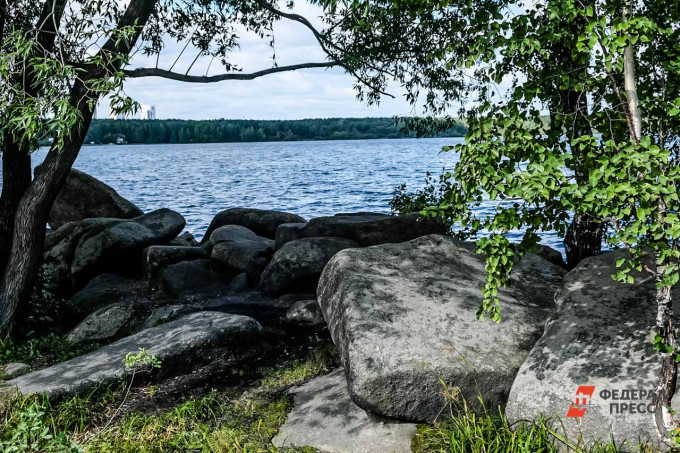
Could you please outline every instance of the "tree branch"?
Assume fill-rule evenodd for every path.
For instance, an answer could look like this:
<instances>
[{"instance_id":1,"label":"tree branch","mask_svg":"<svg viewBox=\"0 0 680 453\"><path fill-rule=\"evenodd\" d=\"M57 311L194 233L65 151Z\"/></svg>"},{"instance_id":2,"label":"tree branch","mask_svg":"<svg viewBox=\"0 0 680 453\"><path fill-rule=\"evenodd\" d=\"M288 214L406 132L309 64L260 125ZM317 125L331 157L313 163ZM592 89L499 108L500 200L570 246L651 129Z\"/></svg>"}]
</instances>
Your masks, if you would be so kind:
<instances>
[{"instance_id":1,"label":"tree branch","mask_svg":"<svg viewBox=\"0 0 680 453\"><path fill-rule=\"evenodd\" d=\"M124 71L127 76L132 78L151 77L158 77L185 82L196 83L211 83L229 80L250 80L271 74L310 68L327 68L337 66L341 66L341 62L331 61L333 62L307 63L275 67L251 73L234 73L222 74L211 76L197 76L179 73L157 68L140 68Z\"/></svg>"}]
</instances>

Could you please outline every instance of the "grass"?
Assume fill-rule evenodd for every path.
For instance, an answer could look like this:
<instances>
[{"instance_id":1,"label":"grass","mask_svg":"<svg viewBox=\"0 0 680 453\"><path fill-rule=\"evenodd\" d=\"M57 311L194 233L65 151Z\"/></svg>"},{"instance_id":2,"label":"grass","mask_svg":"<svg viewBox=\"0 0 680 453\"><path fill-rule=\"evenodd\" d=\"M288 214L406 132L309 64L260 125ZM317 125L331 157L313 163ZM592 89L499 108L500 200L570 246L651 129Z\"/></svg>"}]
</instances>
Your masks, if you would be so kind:
<instances>
[{"instance_id":1,"label":"grass","mask_svg":"<svg viewBox=\"0 0 680 453\"><path fill-rule=\"evenodd\" d=\"M18 341L10 339L0 340L0 365L15 362L20 362L25 363L34 367L42 367L68 360L72 358L89 352L97 348L99 344L93 343L79 344L75 345L69 342L65 338L52 334L41 337L35 337L30 332L25 338Z\"/></svg>"},{"instance_id":2,"label":"grass","mask_svg":"<svg viewBox=\"0 0 680 453\"><path fill-rule=\"evenodd\" d=\"M475 413L468 410L468 406L463 402L458 415L430 425L418 425L416 434L412 440L412 451L417 453L555 453L567 451L578 453L616 453L623 450L614 444L601 442L590 446L584 446L579 441L572 443L562 438L559 420L540 419L532 423L524 422L511 426L500 408L497 414L486 411ZM624 451L634 451L653 453L659 451L643 445L631 449L626 442Z\"/></svg>"},{"instance_id":3,"label":"grass","mask_svg":"<svg viewBox=\"0 0 680 453\"><path fill-rule=\"evenodd\" d=\"M327 345L313 349L307 358L292 361L279 368L263 368L260 371L263 376L261 383L262 388L269 389L273 389L287 387L298 384L319 375L328 373L334 368L339 366L339 355L336 349L332 345Z\"/></svg>"},{"instance_id":4,"label":"grass","mask_svg":"<svg viewBox=\"0 0 680 453\"><path fill-rule=\"evenodd\" d=\"M19 397L4 411L0 410L0 452L29 452L154 453L158 452L275 453L281 452L270 443L294 404L282 390L329 371L339 364L335 348L323 346L312 350L305 357L278 367L260 368L256 374L261 378L256 386L248 389L215 391L187 400L168 409L152 413L129 410L116 417L126 392L125 384L117 388L99 390L56 403L37 396ZM511 426L501 413L473 413L463 401L462 406L452 397L452 406L457 405L459 410L450 412L456 415L431 425L419 425L412 442L412 451L419 453L551 453L565 450L565 444L555 437L559 423L543 420ZM614 453L620 450L612 444L599 444L588 448L570 445L572 451L583 453ZM158 390L155 386L142 389L137 393L151 398ZM285 452L309 453L317 451L309 446ZM642 451L653 452L643 447Z\"/></svg>"},{"instance_id":5,"label":"grass","mask_svg":"<svg viewBox=\"0 0 680 453\"><path fill-rule=\"evenodd\" d=\"M330 370L338 364L337 353L331 347L323 346L310 351L306 357L275 368L265 368L258 370L261 377L256 398L250 398L247 391L241 398L233 398L233 392L215 391L179 404L171 409L149 414L138 411L129 412L112 422L126 392L125 384L113 389L94 390L90 394L55 403L38 396L18 397L4 412L0 421L0 452L85 452L100 453L111 452L148 453L175 451L216 452L278 452L271 442L292 407L292 401L286 396L281 396L282 390ZM305 447L300 449L284 451L309 453L317 450ZM158 390L151 386L140 393L151 395Z\"/></svg>"}]
</instances>

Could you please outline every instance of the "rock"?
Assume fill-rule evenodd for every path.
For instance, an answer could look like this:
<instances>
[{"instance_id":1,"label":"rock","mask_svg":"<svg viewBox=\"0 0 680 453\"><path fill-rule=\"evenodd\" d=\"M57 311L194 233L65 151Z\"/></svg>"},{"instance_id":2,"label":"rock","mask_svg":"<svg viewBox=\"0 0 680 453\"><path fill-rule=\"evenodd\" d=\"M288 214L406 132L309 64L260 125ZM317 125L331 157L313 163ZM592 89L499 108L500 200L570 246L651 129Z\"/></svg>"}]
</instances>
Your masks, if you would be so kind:
<instances>
[{"instance_id":1,"label":"rock","mask_svg":"<svg viewBox=\"0 0 680 453\"><path fill-rule=\"evenodd\" d=\"M248 290L250 286L247 275L245 273L241 273L234 277L227 288L229 292L234 293L239 293Z\"/></svg>"},{"instance_id":2,"label":"rock","mask_svg":"<svg viewBox=\"0 0 680 453\"><path fill-rule=\"evenodd\" d=\"M82 221L70 223L55 231L46 238L43 257L43 262L40 269L39 286L41 290L56 298L70 297L73 293L73 280L71 274L71 262L76 248L81 237L87 233L94 234L120 222L118 219L87 219Z\"/></svg>"},{"instance_id":3,"label":"rock","mask_svg":"<svg viewBox=\"0 0 680 453\"><path fill-rule=\"evenodd\" d=\"M356 242L348 239L329 237L321 237L317 238L307 238L289 242L276 252L263 273L260 282L260 288L266 293L274 296L286 293L303 292L315 292L319 277L324 268L330 259L341 250L359 246Z\"/></svg>"},{"instance_id":4,"label":"rock","mask_svg":"<svg viewBox=\"0 0 680 453\"><path fill-rule=\"evenodd\" d=\"M185 221L181 215L168 209L160 209L128 221L123 221L100 232L82 238L75 251L71 266L72 276L77 279L84 276L91 277L99 273L108 272L131 274L128 269L132 268L135 273L141 264L141 256L144 249L149 246L166 243L178 235L184 227Z\"/></svg>"},{"instance_id":5,"label":"rock","mask_svg":"<svg viewBox=\"0 0 680 453\"><path fill-rule=\"evenodd\" d=\"M286 321L291 324L302 326L315 327L321 327L326 325L321 309L316 299L312 299L310 300L302 300L295 303L288 311L286 315Z\"/></svg>"},{"instance_id":6,"label":"rock","mask_svg":"<svg viewBox=\"0 0 680 453\"><path fill-rule=\"evenodd\" d=\"M188 294L208 293L228 284L229 280L218 273L213 267L209 260L199 259L200 260L184 261L168 266L163 272L161 280L161 287L166 294L173 296L178 296Z\"/></svg>"},{"instance_id":7,"label":"rock","mask_svg":"<svg viewBox=\"0 0 680 453\"><path fill-rule=\"evenodd\" d=\"M563 258L561 252L546 245L538 244L535 250L531 252L562 268L567 269L567 265Z\"/></svg>"},{"instance_id":8,"label":"rock","mask_svg":"<svg viewBox=\"0 0 680 453\"><path fill-rule=\"evenodd\" d=\"M505 402L515 375L543 331L543 325L555 308L553 297L565 271L532 254L526 254L512 273L512 286L499 290L503 318L499 324L489 321L477 321L476 313L482 298L482 289L485 279L484 258L474 252L473 247L444 236L431 235L407 242L341 251L328 263L319 282L318 299L334 343L339 347L348 382L350 396L360 407L377 414L410 421L432 422L447 405L439 378L449 387L457 387L470 406L476 408L479 391L490 410Z\"/></svg>"},{"instance_id":9,"label":"rock","mask_svg":"<svg viewBox=\"0 0 680 453\"><path fill-rule=\"evenodd\" d=\"M15 362L9 363L4 366L3 373L9 378L15 377L24 374L30 370L30 366L24 363Z\"/></svg>"},{"instance_id":10,"label":"rock","mask_svg":"<svg viewBox=\"0 0 680 453\"><path fill-rule=\"evenodd\" d=\"M556 412L562 419L557 431L576 441L579 429L585 443L589 444L598 439L609 441L610 437L619 446L625 438L633 445L647 442L660 447L652 418L645 407L643 411L638 411L639 404L647 405L652 402L651 396L639 397L640 389L651 394L657 383L660 370L660 356L653 348L656 309L654 281L644 274L634 273L635 284L624 284L614 281L611 276L616 270L616 261L628 255L626 251L620 250L585 259L566 276L555 298L559 308L547 322L545 332L521 367L513 384L506 409L509 422L538 418L539 414L551 415ZM581 385L595 386L594 392L588 400L585 413L579 418L566 418L570 406L577 398L584 398L576 392ZM638 398L618 400L602 398L602 392L616 390L620 396L624 390L629 396L634 389ZM635 405L636 411L610 412L610 403ZM672 403L676 410L680 409L677 394ZM676 286L673 292L674 299L680 296L680 289Z\"/></svg>"},{"instance_id":11,"label":"rock","mask_svg":"<svg viewBox=\"0 0 680 453\"><path fill-rule=\"evenodd\" d=\"M308 446L329 453L407 453L411 451L411 439L416 433L416 425L378 418L368 414L350 400L345 379L341 369L326 376L316 378L292 391L294 399L294 407L287 417L273 441L274 447L287 448Z\"/></svg>"},{"instance_id":12,"label":"rock","mask_svg":"<svg viewBox=\"0 0 680 453\"><path fill-rule=\"evenodd\" d=\"M127 279L114 274L102 274L93 279L81 290L70 298L65 307L65 314L63 322L66 327L70 328L87 316L100 308L120 302L125 301L147 299L146 283L142 281Z\"/></svg>"},{"instance_id":13,"label":"rock","mask_svg":"<svg viewBox=\"0 0 680 453\"><path fill-rule=\"evenodd\" d=\"M272 251L264 242L257 240L240 240L238 241L227 241L218 243L212 250L211 259L221 264L227 272L234 274L244 273L255 280L260 275L267 265L272 255Z\"/></svg>"},{"instance_id":14,"label":"rock","mask_svg":"<svg viewBox=\"0 0 680 453\"><path fill-rule=\"evenodd\" d=\"M225 241L259 241L261 238L248 228L238 225L225 225L216 229L210 234L208 242L211 247Z\"/></svg>"},{"instance_id":15,"label":"rock","mask_svg":"<svg viewBox=\"0 0 680 453\"><path fill-rule=\"evenodd\" d=\"M290 308L300 299L308 299L314 295L302 294L287 295L274 299L267 297L256 291L233 295L225 295L200 301L191 305L191 309L197 311L208 310L248 316L252 317L258 321L264 323L278 322L285 317Z\"/></svg>"},{"instance_id":16,"label":"rock","mask_svg":"<svg viewBox=\"0 0 680 453\"><path fill-rule=\"evenodd\" d=\"M200 245L199 243L190 232L186 231L177 237L169 241L168 245L172 246L185 247L196 247Z\"/></svg>"},{"instance_id":17,"label":"rock","mask_svg":"<svg viewBox=\"0 0 680 453\"><path fill-rule=\"evenodd\" d=\"M279 225L286 223L292 223L307 222L304 218L290 213L257 209L245 208L232 208L218 213L209 225L202 242L205 243L214 230L224 225L239 225L248 228L256 234L270 239L274 239L276 230Z\"/></svg>"},{"instance_id":18,"label":"rock","mask_svg":"<svg viewBox=\"0 0 680 453\"><path fill-rule=\"evenodd\" d=\"M144 328L151 328L171 321L179 317L199 310L192 310L188 305L180 305L171 305L155 308L144 323Z\"/></svg>"},{"instance_id":19,"label":"rock","mask_svg":"<svg viewBox=\"0 0 680 453\"><path fill-rule=\"evenodd\" d=\"M284 244L287 237L303 238L314 237L340 237L353 240L363 247L388 243L396 243L406 241L430 234L446 234L446 228L443 223L435 219L424 218L419 214L415 213L399 216L371 213L355 213L353 214L338 214L334 216L311 219L304 227L287 227L282 230L276 245L280 247Z\"/></svg>"},{"instance_id":20,"label":"rock","mask_svg":"<svg viewBox=\"0 0 680 453\"><path fill-rule=\"evenodd\" d=\"M48 222L51 228L57 229L67 223L92 218L107 218L130 219L140 216L144 213L135 205L122 197L111 187L91 176L78 170L72 169L66 179L64 184L57 194L48 218Z\"/></svg>"},{"instance_id":21,"label":"rock","mask_svg":"<svg viewBox=\"0 0 680 453\"><path fill-rule=\"evenodd\" d=\"M203 247L183 246L152 246L145 249L143 253L143 275L145 279L154 282L159 279L163 272L169 265L184 261L188 261L202 259L208 259L210 256L210 251Z\"/></svg>"},{"instance_id":22,"label":"rock","mask_svg":"<svg viewBox=\"0 0 680 453\"><path fill-rule=\"evenodd\" d=\"M193 370L201 364L221 360L227 363L240 363L244 358L255 353L254 343L261 337L262 327L254 320L248 317L212 312L202 312L189 315L163 325L148 329L105 346L95 351L9 381L9 385L16 386L22 394L44 393L53 398L82 392L96 385L104 385L120 381L126 372L123 361L128 352L138 352L140 348L145 348L147 352L163 362L157 376L168 376Z\"/></svg>"},{"instance_id":23,"label":"rock","mask_svg":"<svg viewBox=\"0 0 680 453\"><path fill-rule=\"evenodd\" d=\"M42 288L58 297L67 297L97 275L105 273L113 273L128 277L141 275L142 251L152 245L165 244L179 233L184 227L184 218L176 212L166 209L159 209L131 220L109 219L88 219L67 224L52 234L46 244L43 264L41 271Z\"/></svg>"},{"instance_id":24,"label":"rock","mask_svg":"<svg viewBox=\"0 0 680 453\"><path fill-rule=\"evenodd\" d=\"M126 331L130 331L135 321L135 316L138 311L134 305L130 303L118 303L100 309L91 314L79 324L66 336L66 340L74 344L84 342L98 341L111 339L115 337L119 337Z\"/></svg>"},{"instance_id":25,"label":"rock","mask_svg":"<svg viewBox=\"0 0 680 453\"><path fill-rule=\"evenodd\" d=\"M285 223L287 224L282 224L277 227L275 235L275 249L277 250L281 248L285 243L293 241L304 237L300 231L306 226L306 223Z\"/></svg>"}]
</instances>

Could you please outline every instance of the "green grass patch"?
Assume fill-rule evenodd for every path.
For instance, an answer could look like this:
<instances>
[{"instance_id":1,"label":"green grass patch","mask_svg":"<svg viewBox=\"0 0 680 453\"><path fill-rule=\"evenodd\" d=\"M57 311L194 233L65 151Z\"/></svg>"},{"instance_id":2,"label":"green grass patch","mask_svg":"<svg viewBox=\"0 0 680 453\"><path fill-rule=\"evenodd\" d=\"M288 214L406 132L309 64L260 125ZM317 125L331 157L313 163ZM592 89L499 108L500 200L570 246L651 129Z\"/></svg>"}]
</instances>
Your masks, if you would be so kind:
<instances>
[{"instance_id":1,"label":"green grass patch","mask_svg":"<svg viewBox=\"0 0 680 453\"><path fill-rule=\"evenodd\" d=\"M9 338L4 340L0 340L0 365L15 362L21 362L33 366L39 366L41 367L68 360L96 349L99 345L95 343L78 344L74 345L62 337L52 334L41 337L34 337L29 333L24 339L18 340L13 340Z\"/></svg>"},{"instance_id":2,"label":"green grass patch","mask_svg":"<svg viewBox=\"0 0 680 453\"><path fill-rule=\"evenodd\" d=\"M0 452L86 452L101 453L110 452L149 453L175 451L218 452L279 452L270 442L292 408L292 401L278 391L329 371L338 364L338 355L333 347L324 346L310 351L306 357L288 363L281 367L262 368L257 371L263 377L258 388L263 390L255 400L245 396L234 400L233 393L213 391L203 396L186 401L168 410L150 414L134 411L115 418L127 390L124 384L114 389L99 390L56 403L37 396L19 397L2 412L0 431ZM310 447L294 450L284 450L305 453L317 451ZM152 386L142 393L153 395L157 388Z\"/></svg>"},{"instance_id":3,"label":"green grass patch","mask_svg":"<svg viewBox=\"0 0 680 453\"><path fill-rule=\"evenodd\" d=\"M339 366L339 354L336 348L331 345L326 345L312 350L308 357L292 361L281 367L273 368L263 368L260 371L263 376L261 383L262 388L273 389L295 385L299 384L319 375L328 373L333 369Z\"/></svg>"},{"instance_id":4,"label":"green grass patch","mask_svg":"<svg viewBox=\"0 0 680 453\"><path fill-rule=\"evenodd\" d=\"M485 412L481 413L466 412L433 425L418 425L417 432L412 441L412 451L416 453L554 453L566 451L581 453L617 453L622 449L611 443L599 443L585 448L579 441L573 443L561 438L559 420L542 419L532 423L525 422L511 426L505 418L501 409L497 414ZM645 446L631 448L626 444L626 451L636 451L651 453L658 451Z\"/></svg>"}]
</instances>

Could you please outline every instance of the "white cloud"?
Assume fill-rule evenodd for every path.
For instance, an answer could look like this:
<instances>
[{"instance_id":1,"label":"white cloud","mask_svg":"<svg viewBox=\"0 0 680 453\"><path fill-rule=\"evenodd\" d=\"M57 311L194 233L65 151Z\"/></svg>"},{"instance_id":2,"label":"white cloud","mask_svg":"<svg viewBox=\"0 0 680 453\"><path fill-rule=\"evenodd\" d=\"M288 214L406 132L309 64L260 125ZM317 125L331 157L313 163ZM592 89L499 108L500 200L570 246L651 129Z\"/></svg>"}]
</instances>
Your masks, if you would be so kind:
<instances>
[{"instance_id":1,"label":"white cloud","mask_svg":"<svg viewBox=\"0 0 680 453\"><path fill-rule=\"evenodd\" d=\"M386 116L409 114L412 109L400 94L399 86L390 93L397 95L397 99L385 98L380 106L369 107L357 101L353 87L355 79L338 68L326 69L310 69L270 75L250 81L227 81L211 84L194 84L171 81L159 78L128 79L125 86L126 92L141 104L155 104L158 118L210 119L214 118L251 119L297 119L315 117L341 117ZM324 61L324 53L318 46L311 32L300 24L285 19L275 24L276 52L278 65ZM272 48L267 45L267 41L246 33L240 41L242 47L230 55L230 61L242 68L245 73L272 67ZM159 59L159 66L166 69L171 66L185 44L172 42L167 45ZM295 10L320 27L320 8L302 2ZM196 54L188 48L173 69L180 72L186 71ZM156 61L137 54L130 67L153 66ZM205 74L209 61L205 59L197 62L191 70L191 74ZM222 72L217 61L210 68L210 75ZM100 118L106 115L108 106L105 101L99 110Z\"/></svg>"}]
</instances>

